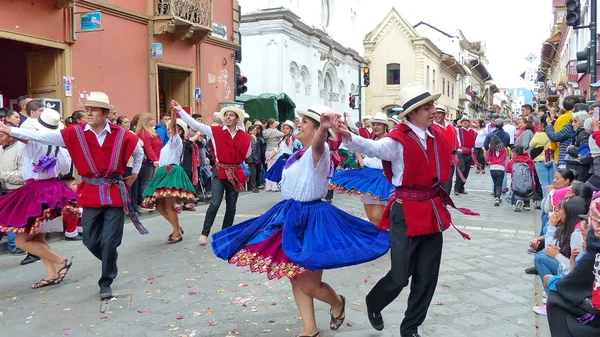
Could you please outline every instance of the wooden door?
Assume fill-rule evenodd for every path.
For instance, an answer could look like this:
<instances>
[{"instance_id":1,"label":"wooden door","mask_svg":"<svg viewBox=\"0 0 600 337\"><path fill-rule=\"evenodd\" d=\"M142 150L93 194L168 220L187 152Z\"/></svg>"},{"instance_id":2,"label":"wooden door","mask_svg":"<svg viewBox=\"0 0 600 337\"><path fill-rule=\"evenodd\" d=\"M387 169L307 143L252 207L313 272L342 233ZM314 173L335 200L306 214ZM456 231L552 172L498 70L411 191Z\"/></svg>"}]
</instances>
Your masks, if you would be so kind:
<instances>
[{"instance_id":1,"label":"wooden door","mask_svg":"<svg viewBox=\"0 0 600 337\"><path fill-rule=\"evenodd\" d=\"M26 54L27 64L27 74L28 92L32 98L58 98L63 99L61 83L60 50L49 48L41 51L31 52Z\"/></svg>"},{"instance_id":2,"label":"wooden door","mask_svg":"<svg viewBox=\"0 0 600 337\"><path fill-rule=\"evenodd\" d=\"M190 78L189 73L181 71L173 71L173 70L168 73L167 78L167 97L165 97L167 102L170 102L171 99L174 99L181 104L182 107L190 107L191 102L190 99Z\"/></svg>"}]
</instances>

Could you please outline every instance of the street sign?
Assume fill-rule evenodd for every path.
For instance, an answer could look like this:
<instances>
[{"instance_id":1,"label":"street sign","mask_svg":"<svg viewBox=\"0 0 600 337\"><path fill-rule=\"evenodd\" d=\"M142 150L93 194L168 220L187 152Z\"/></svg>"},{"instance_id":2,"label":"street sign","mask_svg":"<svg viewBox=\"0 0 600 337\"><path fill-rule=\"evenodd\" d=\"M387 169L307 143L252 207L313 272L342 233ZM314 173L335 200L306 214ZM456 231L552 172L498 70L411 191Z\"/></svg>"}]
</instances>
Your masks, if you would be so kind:
<instances>
[{"instance_id":1,"label":"street sign","mask_svg":"<svg viewBox=\"0 0 600 337\"><path fill-rule=\"evenodd\" d=\"M162 58L163 54L163 48L162 43L152 43L151 46L152 57L155 58Z\"/></svg>"},{"instance_id":2,"label":"street sign","mask_svg":"<svg viewBox=\"0 0 600 337\"><path fill-rule=\"evenodd\" d=\"M202 92L201 88L195 88L194 93L195 101L197 102L201 102L201 92Z\"/></svg>"},{"instance_id":3,"label":"street sign","mask_svg":"<svg viewBox=\"0 0 600 337\"><path fill-rule=\"evenodd\" d=\"M80 17L80 24L82 32L97 31L102 30L102 19L101 12L88 12L86 13L82 13Z\"/></svg>"},{"instance_id":4,"label":"street sign","mask_svg":"<svg viewBox=\"0 0 600 337\"><path fill-rule=\"evenodd\" d=\"M530 53L525 59L530 63L532 63L536 61L537 59L536 55L535 55L532 53Z\"/></svg>"}]
</instances>

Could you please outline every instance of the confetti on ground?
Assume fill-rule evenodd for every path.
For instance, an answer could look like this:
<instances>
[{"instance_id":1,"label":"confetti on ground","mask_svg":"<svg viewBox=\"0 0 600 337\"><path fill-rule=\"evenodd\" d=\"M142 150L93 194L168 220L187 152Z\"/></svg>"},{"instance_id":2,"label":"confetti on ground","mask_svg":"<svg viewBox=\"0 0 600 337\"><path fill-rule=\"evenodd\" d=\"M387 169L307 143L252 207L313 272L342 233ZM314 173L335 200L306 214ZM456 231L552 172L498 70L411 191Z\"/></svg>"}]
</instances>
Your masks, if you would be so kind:
<instances>
[{"instance_id":1,"label":"confetti on ground","mask_svg":"<svg viewBox=\"0 0 600 337\"><path fill-rule=\"evenodd\" d=\"M43 294L47 291L43 290L42 290L38 293Z\"/></svg>"},{"instance_id":2,"label":"confetti on ground","mask_svg":"<svg viewBox=\"0 0 600 337\"><path fill-rule=\"evenodd\" d=\"M353 327L354 326L350 323L348 322L345 324L349 327Z\"/></svg>"},{"instance_id":3,"label":"confetti on ground","mask_svg":"<svg viewBox=\"0 0 600 337\"><path fill-rule=\"evenodd\" d=\"M269 333L273 331L270 329L266 329L262 331L265 333Z\"/></svg>"},{"instance_id":4,"label":"confetti on ground","mask_svg":"<svg viewBox=\"0 0 600 337\"><path fill-rule=\"evenodd\" d=\"M268 320L268 323L275 323L275 320Z\"/></svg>"},{"instance_id":5,"label":"confetti on ground","mask_svg":"<svg viewBox=\"0 0 600 337\"><path fill-rule=\"evenodd\" d=\"M145 313L150 311L150 309L148 308L144 308L146 309L138 310L136 311L139 313Z\"/></svg>"},{"instance_id":6,"label":"confetti on ground","mask_svg":"<svg viewBox=\"0 0 600 337\"><path fill-rule=\"evenodd\" d=\"M237 335L240 333L238 331L234 329L235 330L230 331L229 333L232 335Z\"/></svg>"},{"instance_id":7,"label":"confetti on ground","mask_svg":"<svg viewBox=\"0 0 600 337\"><path fill-rule=\"evenodd\" d=\"M435 305L443 305L443 302L439 301L440 302L435 302Z\"/></svg>"},{"instance_id":8,"label":"confetti on ground","mask_svg":"<svg viewBox=\"0 0 600 337\"><path fill-rule=\"evenodd\" d=\"M196 292L190 291L192 292L188 292L189 295L197 295L197 292Z\"/></svg>"},{"instance_id":9,"label":"confetti on ground","mask_svg":"<svg viewBox=\"0 0 600 337\"><path fill-rule=\"evenodd\" d=\"M182 315L178 316L175 318L178 320L180 320L184 319L184 316Z\"/></svg>"},{"instance_id":10,"label":"confetti on ground","mask_svg":"<svg viewBox=\"0 0 600 337\"><path fill-rule=\"evenodd\" d=\"M99 318L102 320L107 319L108 319L108 316L103 316Z\"/></svg>"}]
</instances>

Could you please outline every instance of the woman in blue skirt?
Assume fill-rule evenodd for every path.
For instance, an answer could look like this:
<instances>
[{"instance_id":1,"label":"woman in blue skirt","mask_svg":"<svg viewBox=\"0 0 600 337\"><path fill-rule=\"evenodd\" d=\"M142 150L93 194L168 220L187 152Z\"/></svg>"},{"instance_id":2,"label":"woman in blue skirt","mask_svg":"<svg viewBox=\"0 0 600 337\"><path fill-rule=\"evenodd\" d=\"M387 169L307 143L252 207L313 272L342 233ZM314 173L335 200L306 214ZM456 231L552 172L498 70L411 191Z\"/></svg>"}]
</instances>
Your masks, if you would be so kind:
<instances>
[{"instance_id":1,"label":"woman in blue skirt","mask_svg":"<svg viewBox=\"0 0 600 337\"><path fill-rule=\"evenodd\" d=\"M278 142L275 150L270 157L265 160L268 164L275 156L280 155L277 160L265 174L265 179L277 183L281 181L284 166L288 158L293 154L296 141L296 139L293 134L294 124L292 121L286 120L282 126L282 132L284 133L284 137Z\"/></svg>"},{"instance_id":2,"label":"woman in blue skirt","mask_svg":"<svg viewBox=\"0 0 600 337\"><path fill-rule=\"evenodd\" d=\"M376 225L383 215L386 206L395 187L385 177L383 171L382 163L380 159L363 156L357 153L356 156L361 168L344 170L336 172L330 181L330 185L339 193L346 193L352 195L360 195L365 211L370 222ZM373 118L369 119L372 129L374 139L378 140L384 137L388 131L396 125L395 121L391 120L384 113L377 113Z\"/></svg>"},{"instance_id":3,"label":"woman in blue skirt","mask_svg":"<svg viewBox=\"0 0 600 337\"><path fill-rule=\"evenodd\" d=\"M328 121L321 126L321 115L334 113L330 108L314 104L308 111L299 113L301 120L297 137L305 148L293 154L285 164L280 185L284 199L260 216L219 231L213 235L212 248L217 256L239 266L249 266L252 272L267 273L268 279L287 277L291 280L295 300L304 326L298 337L319 337L319 331L316 325L313 302L315 298L330 305L330 329L337 330L344 323L346 298L336 293L327 283L322 282L323 270L359 264L376 259L389 250L389 232L379 231L373 224L351 215L321 200L327 193L330 168L330 155L326 139L334 136Z\"/></svg>"}]
</instances>

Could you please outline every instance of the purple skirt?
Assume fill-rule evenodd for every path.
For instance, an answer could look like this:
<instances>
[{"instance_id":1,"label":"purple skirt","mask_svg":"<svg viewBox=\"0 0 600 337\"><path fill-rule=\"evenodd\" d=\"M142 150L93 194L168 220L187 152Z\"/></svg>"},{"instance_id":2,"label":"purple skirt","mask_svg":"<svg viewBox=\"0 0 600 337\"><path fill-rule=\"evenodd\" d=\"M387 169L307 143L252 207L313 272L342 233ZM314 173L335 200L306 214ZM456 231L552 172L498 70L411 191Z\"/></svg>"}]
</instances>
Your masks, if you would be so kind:
<instances>
[{"instance_id":1,"label":"purple skirt","mask_svg":"<svg viewBox=\"0 0 600 337\"><path fill-rule=\"evenodd\" d=\"M8 232L23 233L29 235L37 234L45 221L51 220L61 215L64 207L69 206L76 207L77 194L67 186L65 182L55 179L38 180L28 179L22 187L6 195L0 197L0 232Z\"/></svg>"}]
</instances>

